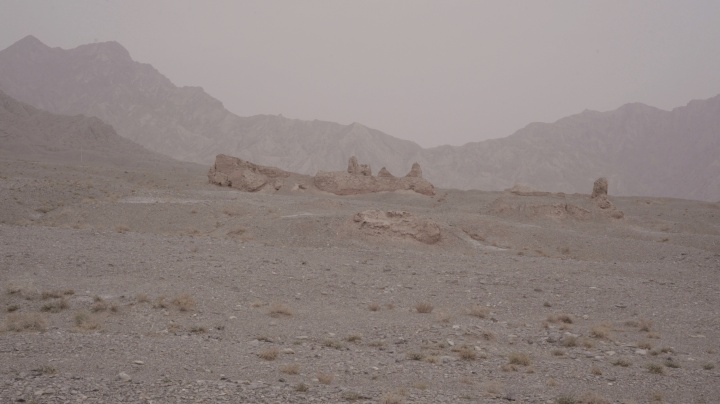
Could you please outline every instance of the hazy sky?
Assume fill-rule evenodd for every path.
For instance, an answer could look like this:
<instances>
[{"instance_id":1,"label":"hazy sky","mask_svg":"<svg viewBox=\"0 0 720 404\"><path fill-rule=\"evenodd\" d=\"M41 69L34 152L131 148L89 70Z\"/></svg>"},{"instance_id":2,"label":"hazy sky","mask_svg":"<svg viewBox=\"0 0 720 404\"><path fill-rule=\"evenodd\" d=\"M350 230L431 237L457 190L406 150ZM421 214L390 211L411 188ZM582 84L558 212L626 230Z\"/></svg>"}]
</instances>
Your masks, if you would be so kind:
<instances>
[{"instance_id":1,"label":"hazy sky","mask_svg":"<svg viewBox=\"0 0 720 404\"><path fill-rule=\"evenodd\" d=\"M504 137L534 121L549 122L588 109L608 111L630 102L641 102L665 109L684 105L692 99L708 98L720 93L720 1L603 0L599 1L419 1L340 1L238 1L124 0L110 1L0 0L0 50L31 33L52 47L72 48L89 42L116 40L126 47L135 60L151 64L178 86L200 86L238 115L275 114L307 120L318 119L344 123L359 122L400 138L413 140L424 146L455 145L491 138Z\"/></svg>"}]
</instances>

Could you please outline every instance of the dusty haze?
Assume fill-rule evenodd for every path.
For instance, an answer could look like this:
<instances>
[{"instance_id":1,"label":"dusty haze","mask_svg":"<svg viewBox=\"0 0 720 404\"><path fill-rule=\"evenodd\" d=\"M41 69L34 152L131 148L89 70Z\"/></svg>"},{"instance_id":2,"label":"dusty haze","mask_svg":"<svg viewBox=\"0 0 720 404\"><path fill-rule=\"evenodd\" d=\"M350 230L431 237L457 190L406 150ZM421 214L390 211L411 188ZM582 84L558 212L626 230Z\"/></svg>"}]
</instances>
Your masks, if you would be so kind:
<instances>
[{"instance_id":1,"label":"dusty haze","mask_svg":"<svg viewBox=\"0 0 720 404\"><path fill-rule=\"evenodd\" d=\"M52 46L71 48L87 43L113 40L122 43L137 59L153 65L177 85L199 85L237 115L276 114L307 120L317 119L348 124L356 121L399 138L415 141L423 146L452 145L509 135L533 121L548 122L586 110L609 111L629 102L640 102L663 109L684 105L692 99L705 99L720 93L720 41L720 27L715 23L720 11L720 3L699 1L676 2L634 1L573 2L569 1L523 2L379 2L220 2L206 3L167 1L90 2L4 1L0 7L0 50L31 33Z\"/></svg>"}]
</instances>

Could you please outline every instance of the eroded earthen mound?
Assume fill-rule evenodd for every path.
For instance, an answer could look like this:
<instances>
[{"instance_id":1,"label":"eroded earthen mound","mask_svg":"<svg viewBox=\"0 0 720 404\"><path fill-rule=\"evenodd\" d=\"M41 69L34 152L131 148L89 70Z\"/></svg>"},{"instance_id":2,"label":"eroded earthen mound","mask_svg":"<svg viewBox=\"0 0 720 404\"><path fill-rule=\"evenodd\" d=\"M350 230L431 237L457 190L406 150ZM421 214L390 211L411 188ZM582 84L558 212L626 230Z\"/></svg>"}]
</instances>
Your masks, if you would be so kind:
<instances>
[{"instance_id":1,"label":"eroded earthen mound","mask_svg":"<svg viewBox=\"0 0 720 404\"><path fill-rule=\"evenodd\" d=\"M292 174L274 167L269 167L258 165L230 156L221 154L216 156L215 164L210 169L208 175L209 182L218 185L232 187L243 191L254 192L267 188L278 190L282 187L283 179L288 177Z\"/></svg>"},{"instance_id":2,"label":"eroded earthen mound","mask_svg":"<svg viewBox=\"0 0 720 404\"><path fill-rule=\"evenodd\" d=\"M440 241L441 237L440 227L434 222L428 219L418 217L408 212L402 211L393 211L367 210L354 215L353 220L354 226L362 232L369 235L380 238L399 239L412 239L427 244L434 244Z\"/></svg>"},{"instance_id":3,"label":"eroded earthen mound","mask_svg":"<svg viewBox=\"0 0 720 404\"><path fill-rule=\"evenodd\" d=\"M314 184L318 189L338 195L353 195L387 191L410 190L425 195L435 195L434 186L422 177L422 171L418 163L414 163L410 172L404 177L396 177L383 167L377 177L372 175L369 165L359 165L354 155L349 161L347 172L318 172L314 178Z\"/></svg>"}]
</instances>

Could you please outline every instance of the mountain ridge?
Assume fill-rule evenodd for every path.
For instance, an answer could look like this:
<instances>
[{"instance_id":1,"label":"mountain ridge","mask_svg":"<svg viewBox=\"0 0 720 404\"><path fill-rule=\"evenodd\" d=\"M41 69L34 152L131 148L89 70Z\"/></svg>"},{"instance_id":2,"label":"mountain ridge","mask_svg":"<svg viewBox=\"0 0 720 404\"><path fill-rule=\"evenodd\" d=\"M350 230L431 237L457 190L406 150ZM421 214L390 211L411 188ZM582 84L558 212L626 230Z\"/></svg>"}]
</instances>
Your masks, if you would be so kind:
<instances>
[{"instance_id":1,"label":"mountain ridge","mask_svg":"<svg viewBox=\"0 0 720 404\"><path fill-rule=\"evenodd\" d=\"M47 47L35 38L26 38L0 52L0 88L19 100L55 113L70 114L81 113L100 118L114 127L119 134L150 149L178 159L208 164L220 153L230 154L256 163L305 174L342 168L351 154L372 165L375 172L384 166L393 173L406 172L415 160L423 166L425 177L440 188L502 190L521 182L542 190L565 192L588 192L594 178L605 175L610 179L610 192L619 195L642 195L714 200L720 199L720 164L713 154L720 155L720 120L720 97L690 101L687 105L666 111L640 103L629 103L609 112L585 111L548 123L531 123L505 138L473 142L460 146L441 146L425 149L413 142L396 138L358 123L343 125L327 121L290 119L274 115L237 116L199 87L177 87L151 65L134 61L127 50L116 42L83 45L69 50Z\"/></svg>"}]
</instances>

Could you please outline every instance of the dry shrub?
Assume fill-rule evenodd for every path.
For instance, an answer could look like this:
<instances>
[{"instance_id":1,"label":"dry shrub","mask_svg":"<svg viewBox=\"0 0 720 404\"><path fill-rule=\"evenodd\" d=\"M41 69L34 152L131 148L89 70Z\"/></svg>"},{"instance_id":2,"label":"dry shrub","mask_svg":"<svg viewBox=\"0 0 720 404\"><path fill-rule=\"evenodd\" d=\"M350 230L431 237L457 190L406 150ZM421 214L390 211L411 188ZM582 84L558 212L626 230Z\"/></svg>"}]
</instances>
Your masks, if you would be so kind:
<instances>
[{"instance_id":1,"label":"dry shrub","mask_svg":"<svg viewBox=\"0 0 720 404\"><path fill-rule=\"evenodd\" d=\"M375 312L380 310L380 305L376 303L372 303L368 304L368 310L371 311Z\"/></svg>"},{"instance_id":2,"label":"dry shrub","mask_svg":"<svg viewBox=\"0 0 720 404\"><path fill-rule=\"evenodd\" d=\"M169 307L169 303L166 301L166 297L164 296L158 296L156 299L154 304L153 305L154 308L160 308L164 309Z\"/></svg>"},{"instance_id":3,"label":"dry shrub","mask_svg":"<svg viewBox=\"0 0 720 404\"><path fill-rule=\"evenodd\" d=\"M122 226L116 226L115 230L119 233L124 233L130 230L127 226Z\"/></svg>"},{"instance_id":4,"label":"dry shrub","mask_svg":"<svg viewBox=\"0 0 720 404\"><path fill-rule=\"evenodd\" d=\"M574 320L571 315L565 314L554 314L556 315L551 315L547 317L547 321L551 323L557 323L559 322L567 324L571 324L575 321Z\"/></svg>"},{"instance_id":5,"label":"dry shrub","mask_svg":"<svg viewBox=\"0 0 720 404\"><path fill-rule=\"evenodd\" d=\"M318 373L317 376L318 381L323 384L330 384L332 383L334 379L334 375L327 373Z\"/></svg>"},{"instance_id":6,"label":"dry shrub","mask_svg":"<svg viewBox=\"0 0 720 404\"><path fill-rule=\"evenodd\" d=\"M652 320L642 319L638 321L638 325L637 325L640 331L649 332L651 329L653 324Z\"/></svg>"},{"instance_id":7,"label":"dry shrub","mask_svg":"<svg viewBox=\"0 0 720 404\"><path fill-rule=\"evenodd\" d=\"M64 297L59 299L52 302L47 303L42 306L41 310L46 312L57 313L69 307L68 301Z\"/></svg>"},{"instance_id":8,"label":"dry shrub","mask_svg":"<svg viewBox=\"0 0 720 404\"><path fill-rule=\"evenodd\" d=\"M414 360L419 361L424 359L426 355L420 352L409 352L407 353L406 354L406 358L410 360Z\"/></svg>"},{"instance_id":9,"label":"dry shrub","mask_svg":"<svg viewBox=\"0 0 720 404\"><path fill-rule=\"evenodd\" d=\"M595 342L591 339L584 337L583 337L579 339L580 344L584 347L589 349L590 348L594 348L595 346Z\"/></svg>"},{"instance_id":10,"label":"dry shrub","mask_svg":"<svg viewBox=\"0 0 720 404\"><path fill-rule=\"evenodd\" d=\"M41 297L44 301L45 300L53 298L59 298L64 294L60 291L56 290L46 290L41 293Z\"/></svg>"},{"instance_id":11,"label":"dry shrub","mask_svg":"<svg viewBox=\"0 0 720 404\"><path fill-rule=\"evenodd\" d=\"M564 335L561 341L561 345L568 348L575 347L578 345L578 338L574 336L570 335Z\"/></svg>"},{"instance_id":12,"label":"dry shrub","mask_svg":"<svg viewBox=\"0 0 720 404\"><path fill-rule=\"evenodd\" d=\"M555 349L551 351L552 355L557 356L561 356L565 355L565 352L563 350L559 349Z\"/></svg>"},{"instance_id":13,"label":"dry shrub","mask_svg":"<svg viewBox=\"0 0 720 404\"><path fill-rule=\"evenodd\" d=\"M75 323L78 328L85 330L95 330L100 327L99 323L88 313L84 311L76 312L75 319Z\"/></svg>"},{"instance_id":14,"label":"dry shrub","mask_svg":"<svg viewBox=\"0 0 720 404\"><path fill-rule=\"evenodd\" d=\"M285 364L280 367L280 371L283 373L288 374L295 375L299 373L300 365L296 363L288 363L290 364Z\"/></svg>"},{"instance_id":15,"label":"dry shrub","mask_svg":"<svg viewBox=\"0 0 720 404\"><path fill-rule=\"evenodd\" d=\"M435 307L431 304L426 302L421 302L417 304L416 303L415 308L418 313L422 313L424 314L431 313Z\"/></svg>"},{"instance_id":16,"label":"dry shrub","mask_svg":"<svg viewBox=\"0 0 720 404\"><path fill-rule=\"evenodd\" d=\"M647 368L650 373L657 374L664 374L664 369L662 365L652 363L647 365Z\"/></svg>"},{"instance_id":17,"label":"dry shrub","mask_svg":"<svg viewBox=\"0 0 720 404\"><path fill-rule=\"evenodd\" d=\"M227 236L232 237L238 237L243 235L246 231L245 229L241 227L238 227L234 229L227 232Z\"/></svg>"},{"instance_id":18,"label":"dry shrub","mask_svg":"<svg viewBox=\"0 0 720 404\"><path fill-rule=\"evenodd\" d=\"M615 366L628 367L632 364L631 363L629 360L622 358L618 358L611 362L611 364Z\"/></svg>"},{"instance_id":19,"label":"dry shrub","mask_svg":"<svg viewBox=\"0 0 720 404\"><path fill-rule=\"evenodd\" d=\"M362 336L357 334L352 334L348 336L344 339L348 342L352 342L354 343L359 342L362 340Z\"/></svg>"},{"instance_id":20,"label":"dry shrub","mask_svg":"<svg viewBox=\"0 0 720 404\"><path fill-rule=\"evenodd\" d=\"M305 383L300 383L294 386L294 390L300 392L306 392L310 389L309 388Z\"/></svg>"},{"instance_id":21,"label":"dry shrub","mask_svg":"<svg viewBox=\"0 0 720 404\"><path fill-rule=\"evenodd\" d=\"M582 394L579 399L583 404L610 404L610 402L603 397L593 392L587 392L583 394Z\"/></svg>"},{"instance_id":22,"label":"dry shrub","mask_svg":"<svg viewBox=\"0 0 720 404\"><path fill-rule=\"evenodd\" d=\"M176 306L180 311L188 311L192 310L196 306L196 302L194 298L188 294L179 294L172 300L172 304Z\"/></svg>"},{"instance_id":23,"label":"dry shrub","mask_svg":"<svg viewBox=\"0 0 720 404\"><path fill-rule=\"evenodd\" d=\"M344 344L340 341L332 339L327 339L322 342L323 347L332 348L340 350L345 348Z\"/></svg>"},{"instance_id":24,"label":"dry shrub","mask_svg":"<svg viewBox=\"0 0 720 404\"><path fill-rule=\"evenodd\" d=\"M483 384L484 388L486 392L492 395L497 396L501 395L503 390L503 386L500 382L496 381L488 381Z\"/></svg>"},{"instance_id":25,"label":"dry shrub","mask_svg":"<svg viewBox=\"0 0 720 404\"><path fill-rule=\"evenodd\" d=\"M395 393L389 393L382 396L379 402L381 404L401 404L405 403L405 399L402 395Z\"/></svg>"},{"instance_id":26,"label":"dry shrub","mask_svg":"<svg viewBox=\"0 0 720 404\"><path fill-rule=\"evenodd\" d=\"M424 381L416 381L411 384L412 387L419 390L424 390L428 389L430 385L428 382Z\"/></svg>"},{"instance_id":27,"label":"dry shrub","mask_svg":"<svg viewBox=\"0 0 720 404\"><path fill-rule=\"evenodd\" d=\"M595 366L594 365L591 369L591 374L598 376L602 375L602 371L599 367Z\"/></svg>"},{"instance_id":28,"label":"dry shrub","mask_svg":"<svg viewBox=\"0 0 720 404\"><path fill-rule=\"evenodd\" d=\"M150 302L150 299L148 295L143 293L140 293L136 295L136 301L139 303L146 303Z\"/></svg>"},{"instance_id":29,"label":"dry shrub","mask_svg":"<svg viewBox=\"0 0 720 404\"><path fill-rule=\"evenodd\" d=\"M282 316L292 316L292 310L287 306L282 304L276 303L271 306L269 313L270 316L276 318Z\"/></svg>"},{"instance_id":30,"label":"dry shrub","mask_svg":"<svg viewBox=\"0 0 720 404\"><path fill-rule=\"evenodd\" d=\"M479 305L473 305L469 310L468 314L475 317L482 318L486 318L490 312L490 310L488 307Z\"/></svg>"},{"instance_id":31,"label":"dry shrub","mask_svg":"<svg viewBox=\"0 0 720 404\"><path fill-rule=\"evenodd\" d=\"M528 366L529 366L531 362L529 357L527 354L518 352L511 352L508 358L509 362L508 363L513 365Z\"/></svg>"},{"instance_id":32,"label":"dry shrub","mask_svg":"<svg viewBox=\"0 0 720 404\"><path fill-rule=\"evenodd\" d=\"M641 341L637 343L637 347L641 349L645 349L649 350L652 349L652 344L648 341Z\"/></svg>"},{"instance_id":33,"label":"dry shrub","mask_svg":"<svg viewBox=\"0 0 720 404\"><path fill-rule=\"evenodd\" d=\"M610 333L610 326L607 324L603 323L592 327L590 331L590 336L594 338L603 339L609 339Z\"/></svg>"},{"instance_id":34,"label":"dry shrub","mask_svg":"<svg viewBox=\"0 0 720 404\"><path fill-rule=\"evenodd\" d=\"M278 356L280 352L280 351L277 347L273 347L262 351L258 353L258 356L262 359L269 361L275 360Z\"/></svg>"},{"instance_id":35,"label":"dry shrub","mask_svg":"<svg viewBox=\"0 0 720 404\"><path fill-rule=\"evenodd\" d=\"M47 322L45 318L41 313L33 312L28 312L24 313L15 313L9 314L6 318L6 329L9 331L14 331L18 332L25 331L37 331L41 332L47 330Z\"/></svg>"},{"instance_id":36,"label":"dry shrub","mask_svg":"<svg viewBox=\"0 0 720 404\"><path fill-rule=\"evenodd\" d=\"M461 359L466 360L474 360L477 358L477 354L475 350L473 348L469 347L462 347L458 350L458 354Z\"/></svg>"}]
</instances>

